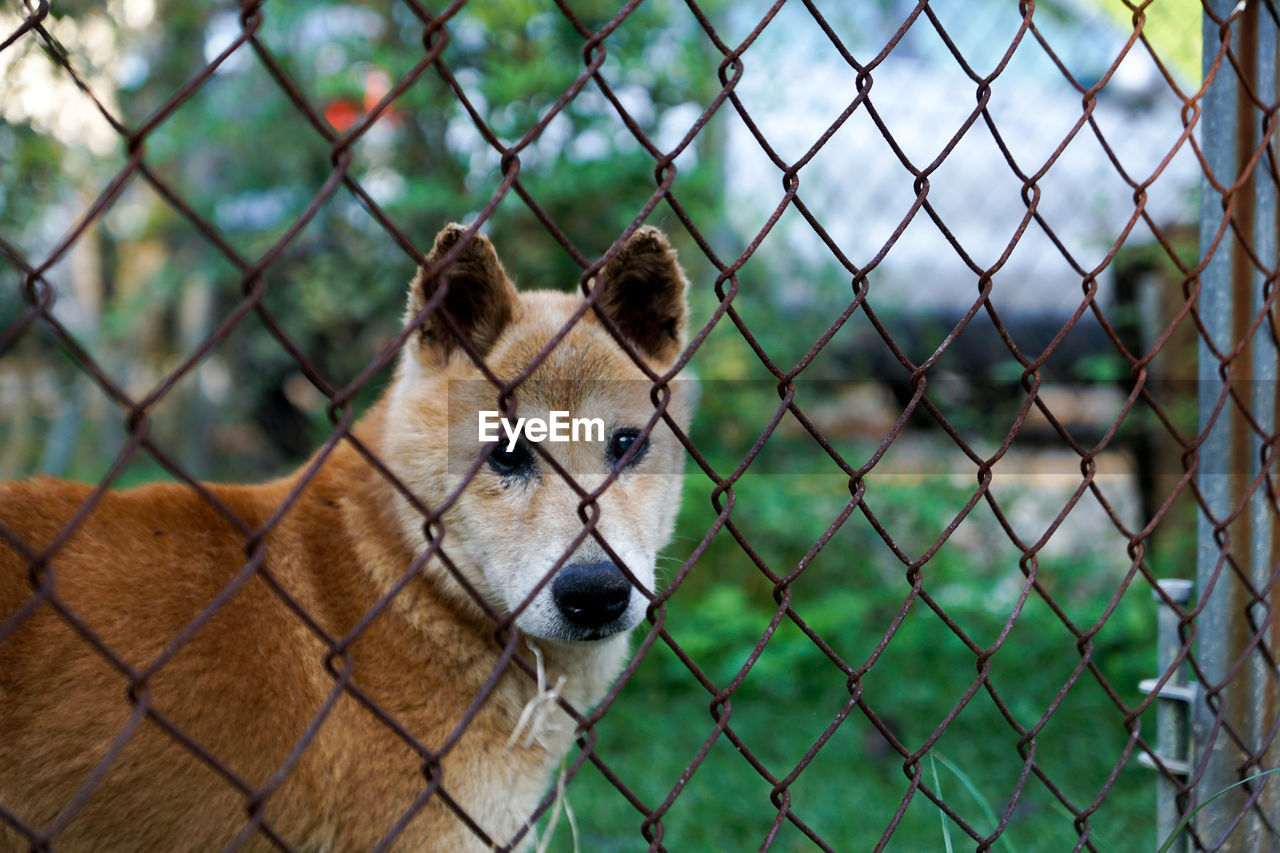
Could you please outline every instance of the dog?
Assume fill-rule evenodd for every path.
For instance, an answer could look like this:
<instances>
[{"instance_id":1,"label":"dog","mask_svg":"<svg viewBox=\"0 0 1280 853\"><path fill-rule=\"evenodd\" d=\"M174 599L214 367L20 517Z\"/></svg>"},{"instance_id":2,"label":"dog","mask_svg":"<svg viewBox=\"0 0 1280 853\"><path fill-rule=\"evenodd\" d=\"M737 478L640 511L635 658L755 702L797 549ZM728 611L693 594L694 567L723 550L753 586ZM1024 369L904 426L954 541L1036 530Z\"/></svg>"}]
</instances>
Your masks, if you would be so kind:
<instances>
[{"instance_id":1,"label":"dog","mask_svg":"<svg viewBox=\"0 0 1280 853\"><path fill-rule=\"evenodd\" d=\"M116 493L47 478L0 484L0 850L50 846L76 851L243 849L473 851L529 845L530 819L575 738L573 721L556 700L586 710L602 699L628 659L628 632L643 620L653 592L656 556L671 536L680 495L683 448L654 406L653 384L634 357L659 376L671 370L686 344L686 280L667 238L652 226L637 229L593 280L594 308L574 293L516 290L488 238L455 224L443 229L409 289L404 339L390 386L345 439L333 441L290 477L258 485L154 484ZM479 420L486 411L531 417L569 411L603 425L603 441L480 441ZM679 425L690 418L688 382L672 381L664 410ZM517 379L514 413L493 383Z\"/></svg>"}]
</instances>

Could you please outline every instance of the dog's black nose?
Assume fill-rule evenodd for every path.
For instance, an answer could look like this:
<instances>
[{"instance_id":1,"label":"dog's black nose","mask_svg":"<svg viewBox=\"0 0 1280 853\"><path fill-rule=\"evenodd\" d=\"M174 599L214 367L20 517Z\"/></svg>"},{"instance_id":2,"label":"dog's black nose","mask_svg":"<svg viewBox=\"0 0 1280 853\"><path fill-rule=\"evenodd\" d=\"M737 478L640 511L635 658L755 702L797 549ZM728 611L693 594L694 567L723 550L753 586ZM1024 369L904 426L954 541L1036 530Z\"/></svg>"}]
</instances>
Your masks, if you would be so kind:
<instances>
[{"instance_id":1,"label":"dog's black nose","mask_svg":"<svg viewBox=\"0 0 1280 853\"><path fill-rule=\"evenodd\" d=\"M562 569L552 583L552 594L561 613L573 625L587 629L596 629L620 617L628 606L631 593L631 585L623 573L613 562L605 562L571 565Z\"/></svg>"}]
</instances>

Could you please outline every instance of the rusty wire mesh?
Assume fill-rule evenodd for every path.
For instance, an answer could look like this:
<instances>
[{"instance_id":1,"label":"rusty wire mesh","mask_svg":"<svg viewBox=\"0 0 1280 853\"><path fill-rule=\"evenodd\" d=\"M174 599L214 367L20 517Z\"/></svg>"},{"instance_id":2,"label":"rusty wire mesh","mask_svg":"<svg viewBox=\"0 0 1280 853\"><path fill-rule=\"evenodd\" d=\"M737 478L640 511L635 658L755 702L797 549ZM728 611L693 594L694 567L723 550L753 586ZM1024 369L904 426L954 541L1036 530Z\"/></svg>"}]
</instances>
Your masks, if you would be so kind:
<instances>
[{"instance_id":1,"label":"rusty wire mesh","mask_svg":"<svg viewBox=\"0 0 1280 853\"><path fill-rule=\"evenodd\" d=\"M1174 409L1186 390L1152 371L1190 333L1210 347L1213 372L1232 380L1249 378L1246 356L1258 335L1276 340L1273 315L1275 259L1256 252L1244 190L1258 177L1277 180L1272 152L1276 104L1247 84L1252 78L1229 38L1249 17L1275 16L1271 4L1252 3L1222 19L1207 11L1221 47L1205 61L1205 78L1238 77L1255 129L1237 174L1215 174L1203 160L1200 117L1206 86L1188 87L1166 67L1144 29L1148 4L1131 4L1132 35L1098 80L1076 80L1044 29L1047 12L1028 2L1006 9L1016 24L999 61L985 73L971 64L927 1L909 8L894 35L872 56L850 50L816 3L799 4L856 80L856 97L799 158L781 155L736 91L759 38L786 3L763 10L741 38L728 39L693 0L677 11L718 55L715 91L675 147L661 148L632 115L604 67L612 40L640 4L627 2L610 18L587 21L567 1L546 5L579 36L583 68L518 139L504 142L450 68L451 30L465 0L437 10L405 0L420 26L421 51L386 91L340 132L259 33L272 4L241 2L238 35L209 64L193 60L188 81L141 121L127 125L98 95L48 29L50 4L28 4L0 51L35 42L110 124L123 146L124 161L100 193L72 215L53 249L33 257L4 240L5 287L22 291L22 307L0 332L0 355L34 333L50 335L122 412L127 436L82 508L49 545L37 552L2 528L0 535L29 561L32 597L0 623L0 644L38 610L52 608L128 680L133 715L82 788L52 825L28 826L2 801L0 817L35 849L50 849L142 722L157 724L243 795L246 811L233 845L264 839L291 850L263 809L340 696L354 696L402 738L393 715L360 693L342 662L354 637L332 637L278 585L272 588L326 648L332 694L267 787L254 787L152 705L147 682L250 580L272 580L263 540L297 498L306 476L262 525L251 526L210 492L150 432L151 414L253 315L324 398L333 425L311 471L342 443L359 444L351 433L358 395L393 357L412 323L346 383L326 375L265 301L273 268L326 203L349 193L414 265L424 262L420 235L404 233L353 174L353 151L413 86L437 87L456 98L499 162L500 174L473 223L482 227L500 206L525 206L580 270L583 289L636 227L655 216L684 230L710 277L690 284L712 300L680 362L696 366L707 336L731 328L769 375L779 397L735 467L716 466L697 442L682 435L698 483L707 483L714 517L661 591L654 594L635 658L598 710L569 708L582 730L564 773L571 796L583 769L593 765L629 804L635 819L626 836L637 849L691 849L665 823L713 750L732 744L742 773L759 775L768 829L754 844L834 849L828 830L808 817L816 799L834 792L796 791L830 739L859 719L902 769L897 810L849 819L874 825L875 849L893 848L903 817L926 801L979 850L998 849L1033 789L1058 811L1032 819L1067 821L1077 849L1134 849L1148 838L1101 838L1094 821L1138 754L1157 755L1148 723L1156 699L1106 675L1101 643L1124 595L1156 588L1148 552L1153 536L1181 522L1174 509L1191 500L1207 515L1221 550L1214 576L1246 590L1244 646L1224 682L1200 671L1194 647L1198 606L1177 606L1184 645L1162 679L1185 661L1205 687L1207 706L1239 755L1232 782L1269 768L1277 721L1274 701L1257 741L1226 710L1232 682L1252 659L1265 661L1264 681L1274 693L1273 569L1258 583L1242 550L1245 509L1261 494L1267 511L1252 524L1270 526L1276 507L1269 465L1275 435L1240 384L1228 385L1214 411L1241 415L1265 465L1240 488L1224 516L1209 508L1195 477L1203 431L1181 423ZM51 573L60 550L132 460L146 454L209 503L244 538L244 569L144 670L130 667L61 601ZM241 295L232 311L143 394L133 393L54 313L59 294L48 275L132 184L144 182L234 268ZM148 142L233 57L247 54L266 71L328 154L329 172L301 213L265 250L247 254L148 160ZM652 157L653 190L609 252L596 256L578 247L529 187L521 161L564 108L587 91L603 95L623 129ZM799 215L851 284L844 307L796 361L771 353L736 302L742 293L740 274L783 217ZM880 249L859 264L806 201L805 168L854 116L869 117L913 187L914 199ZM812 437L810 464L841 473L849 497L807 553L782 565L755 546L756 530L735 520L736 486L785 420ZM682 757L683 772L654 798L646 781L618 772L596 738L637 667L666 648L705 692L711 720L671 719L665 725L696 730L698 747ZM863 517L898 564L902 596L876 611L880 641L864 655L838 651L792 596L807 567L851 517ZM719 223L695 221L682 206L676 161L717 115L732 112L740 119L783 187L770 216L728 255L712 235ZM711 673L682 647L681 626L668 620L668 604L683 593L709 543L726 535L736 542L773 598L772 614L730 678ZM860 318L908 390L903 406L868 456L852 457L825 435L801 386L806 372L852 318ZM901 345L875 308L874 272L912 222L928 218L978 285L961 317L918 355ZM767 727L746 733L733 713L735 698L779 631L799 631L829 663L828 674L846 694L814 731L808 750L783 764L767 758ZM881 67L910 28L933 30L971 85L974 102L955 131L938 131L931 160L914 159L896 140L873 90ZM919 419L927 420L966 461L971 477L960 506L928 536L904 538L866 485ZM1022 216L999 254L987 263L970 255L952 214L944 215L930 198L931 180L968 136L985 127L1020 189ZM1041 184L1074 140L1095 140L1133 196L1133 210L1096 261L1083 260L1040 212ZM1015 553L1017 591L994 636L976 636L930 582L930 567L969 518L987 513ZM936 401L938 367L972 324L990 321L1018 380L1016 414L996 443L982 447ZM975 671L957 681L949 709L909 740L897 719L917 709L883 706L870 686L878 679L910 680L910 669L887 674L895 635L923 609L932 613ZM1125 367L1126 393L1095 441L1082 441L1043 395L1042 372L1083 320L1095 320ZM1043 52L1082 104L1059 143L1043 160L1018 158L987 106L1017 50ZM1099 96L1130 52L1149 55L1184 129L1147 173L1134 174L1093 113ZM997 310L1000 271L1029 232L1048 239L1081 288L1047 344L1021 347ZM952 785L945 792L930 758L955 721L979 703L990 703L1011 774L988 819ZM1113 543L1121 568L1097 609L1084 616L1059 602L1067 579L1042 576L1040 554L1067 522L1085 503L1101 508L1099 536ZM1031 536L993 484L1002 459L1021 442L1036 419L1077 470L1069 493ZM1138 232L1174 272L1159 334L1137 344L1096 295ZM1265 299L1228 347L1207 337L1198 313L1199 276L1224 241L1237 246L1237 260L1265 280ZM1139 411L1153 424L1165 476L1139 519L1120 511L1100 481L1099 460ZM1198 259L1188 259L1170 225L1151 216L1145 203L1176 155L1196 157L1205 186L1222 204ZM1124 729L1123 750L1097 757L1101 781L1087 790L1069 790L1055 778L1053 751L1091 749L1088 730L1045 735L1060 707L1086 686L1106 696L1104 725ZM1020 700L1018 682L1001 679L1001 650L1025 630L1054 632L1069 672L1055 694L1030 705ZM425 764L421 805L437 797L480 834L437 774L437 745L409 743ZM489 609L495 623L495 678L511 665L536 675L518 654L510 618ZM1227 834L1259 816L1274 842L1275 814L1264 815L1263 785L1251 782L1228 823ZM1175 784L1182 814L1193 808L1201 762L1186 777L1157 759L1158 772ZM435 539L429 554L449 552L439 508L418 506ZM850 765L844 793L855 812L862 770ZM1220 849L1230 839L1193 833L1200 849ZM772 710L770 726L792 726L785 705ZM486 839L504 850L525 840ZM540 814L554 806L554 790L542 799ZM1151 649L1124 649L1150 662Z\"/></svg>"}]
</instances>

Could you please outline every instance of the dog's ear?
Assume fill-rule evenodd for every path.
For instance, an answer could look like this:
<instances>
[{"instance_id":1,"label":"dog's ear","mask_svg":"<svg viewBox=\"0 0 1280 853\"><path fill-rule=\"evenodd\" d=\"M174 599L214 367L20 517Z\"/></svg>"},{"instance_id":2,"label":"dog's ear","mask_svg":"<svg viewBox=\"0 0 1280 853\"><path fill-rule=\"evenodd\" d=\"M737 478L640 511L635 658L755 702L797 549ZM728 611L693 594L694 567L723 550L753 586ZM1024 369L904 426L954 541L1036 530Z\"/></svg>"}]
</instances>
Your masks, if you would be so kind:
<instances>
[{"instance_id":1,"label":"dog's ear","mask_svg":"<svg viewBox=\"0 0 1280 853\"><path fill-rule=\"evenodd\" d=\"M686 282L674 252L663 232L651 226L644 226L633 235L600 273L595 285L600 291L596 304L599 310L608 316L624 337L648 359L659 364L669 364L683 349L687 314L685 299Z\"/></svg>"},{"instance_id":2,"label":"dog's ear","mask_svg":"<svg viewBox=\"0 0 1280 853\"><path fill-rule=\"evenodd\" d=\"M460 332L465 335L480 355L487 354L514 314L518 297L489 239L483 234L475 234L454 261L436 277L429 279L425 273L450 251L465 235L467 228L457 223L448 225L437 234L432 250L410 286L406 322L417 316L430 298L447 282L448 289L441 303L421 324L418 339L421 355L428 364L443 364L458 347L458 340L440 315L447 311Z\"/></svg>"}]
</instances>

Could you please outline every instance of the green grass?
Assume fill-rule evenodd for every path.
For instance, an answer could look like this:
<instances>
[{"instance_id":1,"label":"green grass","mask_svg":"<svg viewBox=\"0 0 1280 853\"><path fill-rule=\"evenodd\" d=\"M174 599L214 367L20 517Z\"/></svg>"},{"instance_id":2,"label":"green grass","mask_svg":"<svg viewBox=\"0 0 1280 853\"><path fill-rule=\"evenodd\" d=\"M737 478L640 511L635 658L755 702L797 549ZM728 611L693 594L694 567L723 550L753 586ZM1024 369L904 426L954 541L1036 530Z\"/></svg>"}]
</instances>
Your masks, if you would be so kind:
<instances>
[{"instance_id":1,"label":"green grass","mask_svg":"<svg viewBox=\"0 0 1280 853\"><path fill-rule=\"evenodd\" d=\"M782 622L730 701L729 726L774 778L787 777L837 716L849 714L788 788L794 813L836 850L871 850L903 810L885 850L962 849L975 845L963 828L942 813L923 793L911 790L914 776L932 789L937 761L944 800L976 833L986 836L1008 817L994 849L1027 853L1072 849L1079 839L1071 814L1045 784L1030 774L1012 804L1026 761L1005 711L1029 730L1053 702L1060 703L1034 739L1034 762L1078 811L1089 808L1120 761L1128 739L1121 712L1087 669L1060 701L1058 695L1081 661L1076 639L1034 591L990 662L990 678L1005 710L980 688L917 763L907 763L852 701L845 674L788 618ZM672 850L747 850L760 848L778 815L769 783L715 726L711 695L660 639L597 728L598 754L648 808L656 808L678 787L698 751L711 741L706 757L662 816L663 845ZM867 664L910 592L905 569L860 514L854 513L792 586L794 610L853 668ZM924 602L916 600L859 684L861 700L910 752L919 751L978 678L976 656ZM776 611L771 585L723 530L667 606L666 628L717 688L733 681ZM984 647L996 642L1023 583L1015 548L1000 539L981 507L924 566L923 585L971 640ZM842 477L762 475L742 479L733 516L772 569L785 574L799 560L849 499ZM1134 586L1092 641L1092 661L1128 706L1141 701L1135 685L1153 666L1154 607L1146 588ZM917 482L882 482L869 487L868 499L905 548L923 551L971 494L971 488L941 477ZM1084 626L1097 619L1129 565L1124 553L1099 536L1094 550L1039 564L1040 578L1071 619ZM642 815L590 764L566 788L585 851L643 850ZM1134 838L1154 838L1154 777L1130 760L1089 819L1090 837L1098 850L1124 850ZM715 517L695 476L682 513L674 556L689 552ZM785 852L818 849L798 828L784 821L771 848ZM563 821L549 850L575 849Z\"/></svg>"}]
</instances>

